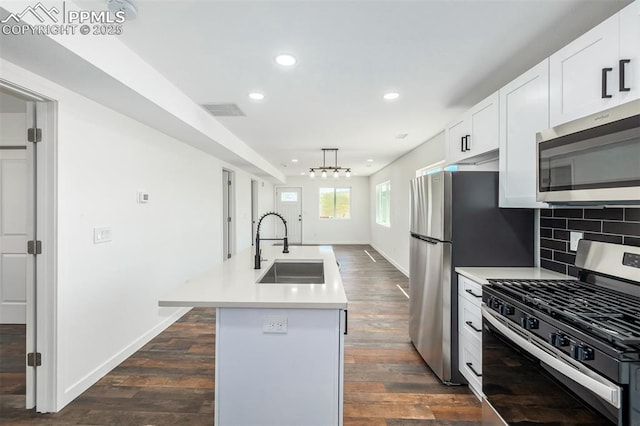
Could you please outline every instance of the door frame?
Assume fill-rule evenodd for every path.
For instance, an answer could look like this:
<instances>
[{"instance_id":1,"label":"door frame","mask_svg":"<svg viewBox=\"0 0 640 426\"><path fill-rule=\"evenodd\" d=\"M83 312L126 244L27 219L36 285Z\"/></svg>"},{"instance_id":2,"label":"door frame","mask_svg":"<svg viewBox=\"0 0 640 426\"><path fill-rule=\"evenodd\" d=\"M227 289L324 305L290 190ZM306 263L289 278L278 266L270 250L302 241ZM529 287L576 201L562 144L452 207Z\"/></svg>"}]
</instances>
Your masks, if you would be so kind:
<instances>
[{"instance_id":1,"label":"door frame","mask_svg":"<svg viewBox=\"0 0 640 426\"><path fill-rule=\"evenodd\" d=\"M251 182L251 246L255 245L256 230L257 222L259 218L259 200L259 189L257 180L252 179Z\"/></svg>"},{"instance_id":2,"label":"door frame","mask_svg":"<svg viewBox=\"0 0 640 426\"><path fill-rule=\"evenodd\" d=\"M230 258L235 254L235 176L233 171L223 167L222 172L222 230L223 239L222 246L223 262Z\"/></svg>"},{"instance_id":3,"label":"door frame","mask_svg":"<svg viewBox=\"0 0 640 426\"><path fill-rule=\"evenodd\" d=\"M27 172L30 178L28 209L35 214L28 231L28 239L36 239L42 242L42 254L35 256L28 260L27 279L27 352L32 351L42 353L42 364L37 367L27 367L27 380L32 391L26 395L26 409L35 408L37 412L57 412L57 320L57 138L57 102L28 89L0 78L0 91L25 99L30 107L27 112L27 121L42 129L42 140L36 143L29 142L28 152L35 153L27 158Z\"/></svg>"}]
</instances>

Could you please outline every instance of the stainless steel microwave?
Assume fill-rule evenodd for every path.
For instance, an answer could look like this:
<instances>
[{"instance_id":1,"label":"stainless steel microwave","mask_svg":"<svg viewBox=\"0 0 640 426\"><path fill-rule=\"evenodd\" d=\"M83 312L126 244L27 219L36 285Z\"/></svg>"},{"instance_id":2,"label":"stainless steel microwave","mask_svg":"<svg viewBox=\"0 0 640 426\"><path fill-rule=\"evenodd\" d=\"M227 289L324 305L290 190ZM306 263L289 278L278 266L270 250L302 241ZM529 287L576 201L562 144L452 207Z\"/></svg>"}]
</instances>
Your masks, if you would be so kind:
<instances>
[{"instance_id":1,"label":"stainless steel microwave","mask_svg":"<svg viewBox=\"0 0 640 426\"><path fill-rule=\"evenodd\" d=\"M537 200L553 204L584 205L640 205L640 99L543 131L537 133Z\"/></svg>"}]
</instances>

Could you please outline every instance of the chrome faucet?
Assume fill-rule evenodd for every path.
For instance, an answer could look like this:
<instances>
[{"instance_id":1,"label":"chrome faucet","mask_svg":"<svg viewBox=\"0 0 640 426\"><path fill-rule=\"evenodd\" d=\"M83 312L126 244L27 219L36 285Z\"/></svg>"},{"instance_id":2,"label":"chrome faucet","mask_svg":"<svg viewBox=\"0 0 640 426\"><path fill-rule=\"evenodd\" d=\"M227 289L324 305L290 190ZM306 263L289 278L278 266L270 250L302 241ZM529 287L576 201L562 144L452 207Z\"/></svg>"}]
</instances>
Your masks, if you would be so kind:
<instances>
[{"instance_id":1,"label":"chrome faucet","mask_svg":"<svg viewBox=\"0 0 640 426\"><path fill-rule=\"evenodd\" d=\"M283 216L278 213L274 212L268 212L261 216L258 222L256 229L255 248L254 269L261 269L261 257L260 240L283 240L283 253L289 253L288 244L288 233L287 228L286 221ZM284 226L285 232L284 238L260 238L260 227L263 219L271 215L276 216L282 220Z\"/></svg>"}]
</instances>

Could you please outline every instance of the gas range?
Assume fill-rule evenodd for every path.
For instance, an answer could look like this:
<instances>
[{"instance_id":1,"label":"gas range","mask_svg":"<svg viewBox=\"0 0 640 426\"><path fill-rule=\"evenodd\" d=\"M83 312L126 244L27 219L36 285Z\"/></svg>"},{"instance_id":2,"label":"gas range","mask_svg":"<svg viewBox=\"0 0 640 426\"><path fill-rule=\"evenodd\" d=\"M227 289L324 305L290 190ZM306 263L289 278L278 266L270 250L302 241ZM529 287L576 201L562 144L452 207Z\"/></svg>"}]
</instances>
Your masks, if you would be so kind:
<instances>
[{"instance_id":1,"label":"gas range","mask_svg":"<svg viewBox=\"0 0 640 426\"><path fill-rule=\"evenodd\" d=\"M505 279L491 280L483 288L483 390L490 402L492 397L499 401L512 391L496 391L505 381L505 366L514 361L497 361L497 355L508 357L509 351L500 352L490 343L484 344L485 334L491 342L503 341L535 360L531 365L538 366L569 392L585 401L586 411L600 412L603 417L615 424L640 426L640 248L586 241L581 241L576 259L580 272L577 280L515 280ZM583 424L592 424L590 420L585 420ZM597 420L593 420L593 424L602 424ZM501 338L491 340L495 335Z\"/></svg>"},{"instance_id":2,"label":"gas range","mask_svg":"<svg viewBox=\"0 0 640 426\"><path fill-rule=\"evenodd\" d=\"M485 286L483 299L487 306L566 354L574 360L582 363L616 381L620 379L619 362L640 361L640 298L577 280L489 280L491 286Z\"/></svg>"}]
</instances>

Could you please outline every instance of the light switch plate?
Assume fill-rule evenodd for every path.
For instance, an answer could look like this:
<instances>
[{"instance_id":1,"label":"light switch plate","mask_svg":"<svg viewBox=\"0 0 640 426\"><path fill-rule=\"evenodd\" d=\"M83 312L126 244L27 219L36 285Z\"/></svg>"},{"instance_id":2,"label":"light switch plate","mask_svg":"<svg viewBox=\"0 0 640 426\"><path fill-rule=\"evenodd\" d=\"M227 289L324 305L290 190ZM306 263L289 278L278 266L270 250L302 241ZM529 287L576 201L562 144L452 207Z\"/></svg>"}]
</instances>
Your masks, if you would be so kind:
<instances>
[{"instance_id":1,"label":"light switch plate","mask_svg":"<svg viewBox=\"0 0 640 426\"><path fill-rule=\"evenodd\" d=\"M143 191L138 191L137 194L137 199L138 203L142 204L143 203L148 203L149 199L149 195L147 192Z\"/></svg>"},{"instance_id":2,"label":"light switch plate","mask_svg":"<svg viewBox=\"0 0 640 426\"><path fill-rule=\"evenodd\" d=\"M581 232L577 232L571 231L570 234L570 250L572 251L576 251L578 246L578 241L583 238L583 233Z\"/></svg>"},{"instance_id":3,"label":"light switch plate","mask_svg":"<svg viewBox=\"0 0 640 426\"><path fill-rule=\"evenodd\" d=\"M101 227L97 228L93 228L93 240L94 244L109 242L112 240L112 236L111 229L110 227Z\"/></svg>"}]
</instances>

